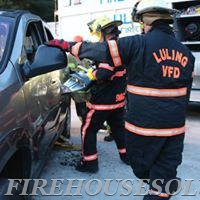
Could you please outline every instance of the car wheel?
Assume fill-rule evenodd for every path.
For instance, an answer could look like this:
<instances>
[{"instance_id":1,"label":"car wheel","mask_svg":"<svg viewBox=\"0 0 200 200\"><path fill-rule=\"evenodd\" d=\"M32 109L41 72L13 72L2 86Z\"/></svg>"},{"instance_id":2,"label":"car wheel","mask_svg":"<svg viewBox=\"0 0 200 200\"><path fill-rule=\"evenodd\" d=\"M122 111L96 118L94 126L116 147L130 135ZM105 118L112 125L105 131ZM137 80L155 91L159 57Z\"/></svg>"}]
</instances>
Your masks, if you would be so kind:
<instances>
[{"instance_id":1,"label":"car wheel","mask_svg":"<svg viewBox=\"0 0 200 200\"><path fill-rule=\"evenodd\" d=\"M2 169L0 180L0 200L29 200L33 198L27 194L30 194L32 190L33 184L31 180L26 190L27 195L20 195L22 192L24 184L24 179L30 179L31 170L32 162L31 158L31 153L29 150L29 146L24 146L19 149L11 158L7 163L3 170ZM7 179L14 179L14 183L10 183L13 185L10 192L8 189L10 181ZM12 194L13 195L3 195L7 193L8 192ZM18 142L19 147L20 146L22 142ZM17 179L21 179L23 181L17 181ZM14 186L16 185L18 185L16 189ZM25 142L25 140L22 141Z\"/></svg>"}]
</instances>

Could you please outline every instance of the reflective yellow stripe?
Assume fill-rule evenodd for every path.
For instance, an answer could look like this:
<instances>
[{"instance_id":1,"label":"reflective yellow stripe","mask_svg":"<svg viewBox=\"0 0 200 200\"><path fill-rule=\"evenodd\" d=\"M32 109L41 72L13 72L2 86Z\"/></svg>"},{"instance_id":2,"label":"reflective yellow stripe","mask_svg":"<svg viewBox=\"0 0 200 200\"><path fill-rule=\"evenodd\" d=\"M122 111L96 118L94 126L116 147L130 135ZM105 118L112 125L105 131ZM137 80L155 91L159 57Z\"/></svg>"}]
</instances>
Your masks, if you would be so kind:
<instances>
[{"instance_id":1,"label":"reflective yellow stripe","mask_svg":"<svg viewBox=\"0 0 200 200\"><path fill-rule=\"evenodd\" d=\"M125 154L126 153L126 149L124 148L122 149L118 149L119 153L121 154Z\"/></svg>"},{"instance_id":2,"label":"reflective yellow stripe","mask_svg":"<svg viewBox=\"0 0 200 200\"><path fill-rule=\"evenodd\" d=\"M123 65L122 64L122 63L119 53L117 44L115 40L111 40L107 42L109 43L108 44L111 56L115 67Z\"/></svg>"},{"instance_id":3,"label":"reflective yellow stripe","mask_svg":"<svg viewBox=\"0 0 200 200\"><path fill-rule=\"evenodd\" d=\"M142 95L146 96L163 97L176 97L183 96L187 94L187 89L186 87L174 89L163 89L151 88L136 86L131 85L127 85L127 91L134 94Z\"/></svg>"},{"instance_id":4,"label":"reflective yellow stripe","mask_svg":"<svg viewBox=\"0 0 200 200\"><path fill-rule=\"evenodd\" d=\"M86 161L90 161L95 160L98 158L97 155L98 154L94 154L89 156L85 156L82 158Z\"/></svg>"},{"instance_id":5,"label":"reflective yellow stripe","mask_svg":"<svg viewBox=\"0 0 200 200\"><path fill-rule=\"evenodd\" d=\"M98 67L101 68L106 69L110 71L114 71L114 67L112 67L109 65L105 63L100 63Z\"/></svg>"},{"instance_id":6,"label":"reflective yellow stripe","mask_svg":"<svg viewBox=\"0 0 200 200\"><path fill-rule=\"evenodd\" d=\"M177 128L165 128L161 129L151 128L144 128L136 126L127 122L125 122L125 128L129 131L139 135L150 136L170 136L177 135L181 134L185 132L185 126Z\"/></svg>"},{"instance_id":7,"label":"reflective yellow stripe","mask_svg":"<svg viewBox=\"0 0 200 200\"><path fill-rule=\"evenodd\" d=\"M157 191L151 190L149 192L150 195L153 195L166 198L170 196L166 193L161 193Z\"/></svg>"},{"instance_id":8,"label":"reflective yellow stripe","mask_svg":"<svg viewBox=\"0 0 200 200\"><path fill-rule=\"evenodd\" d=\"M82 43L83 42L80 42L76 43L76 44L72 46L72 50L71 52L77 59L78 57L78 55L80 47Z\"/></svg>"},{"instance_id":9,"label":"reflective yellow stripe","mask_svg":"<svg viewBox=\"0 0 200 200\"><path fill-rule=\"evenodd\" d=\"M87 102L87 107L91 109L98 110L111 110L123 107L125 104L124 100L123 102L116 104L106 105L102 105L92 104L89 102Z\"/></svg>"},{"instance_id":10,"label":"reflective yellow stripe","mask_svg":"<svg viewBox=\"0 0 200 200\"><path fill-rule=\"evenodd\" d=\"M82 146L84 146L85 140L86 135L88 127L89 127L92 119L92 117L95 112L95 110L91 110L87 113L86 117L85 124L83 124L82 133ZM82 147L82 155L84 155L84 150Z\"/></svg>"}]
</instances>

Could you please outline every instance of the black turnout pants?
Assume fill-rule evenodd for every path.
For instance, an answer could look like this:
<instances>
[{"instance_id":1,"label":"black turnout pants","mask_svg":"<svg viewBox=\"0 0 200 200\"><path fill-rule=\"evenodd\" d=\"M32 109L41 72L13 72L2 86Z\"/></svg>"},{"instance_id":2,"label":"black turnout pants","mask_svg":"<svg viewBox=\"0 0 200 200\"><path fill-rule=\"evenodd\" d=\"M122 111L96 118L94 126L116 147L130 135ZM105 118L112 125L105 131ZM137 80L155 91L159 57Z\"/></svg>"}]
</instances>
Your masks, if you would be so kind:
<instances>
[{"instance_id":1,"label":"black turnout pants","mask_svg":"<svg viewBox=\"0 0 200 200\"><path fill-rule=\"evenodd\" d=\"M98 130L102 127L103 124L106 120L110 127L112 134L113 137L116 143L118 149L124 149L125 147L124 140L125 142L124 129L124 107L112 110L95 110L87 108L87 112L86 119L83 123L81 128L82 140L83 156L90 156L96 154L97 154L97 146L96 148L97 142L97 134Z\"/></svg>"},{"instance_id":2,"label":"black turnout pants","mask_svg":"<svg viewBox=\"0 0 200 200\"><path fill-rule=\"evenodd\" d=\"M176 135L176 136L165 137L161 137L143 136L135 134L126 130L125 133L125 142L127 154L130 160L131 166L135 175L140 179L150 179L150 189L154 189L151 183L156 179L164 179L164 184L157 182L155 183L162 187L162 192L166 194L165 185L169 180L176 179L177 171L177 167L181 164L182 160L182 155L184 143L184 138L185 134Z\"/></svg>"}]
</instances>

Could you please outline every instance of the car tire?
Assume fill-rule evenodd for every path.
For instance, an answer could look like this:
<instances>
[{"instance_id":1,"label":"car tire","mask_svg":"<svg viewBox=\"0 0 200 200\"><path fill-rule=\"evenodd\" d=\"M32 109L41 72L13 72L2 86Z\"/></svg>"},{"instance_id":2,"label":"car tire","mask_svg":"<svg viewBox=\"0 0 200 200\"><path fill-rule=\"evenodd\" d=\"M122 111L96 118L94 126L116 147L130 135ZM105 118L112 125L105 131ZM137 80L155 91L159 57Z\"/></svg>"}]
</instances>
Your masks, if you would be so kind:
<instances>
[{"instance_id":1,"label":"car tire","mask_svg":"<svg viewBox=\"0 0 200 200\"><path fill-rule=\"evenodd\" d=\"M26 179L30 179L32 164L32 160L31 153L29 150L29 146L24 146L19 149L18 152L20 152L19 155L17 154L14 155L17 156L21 155L20 156L21 158L21 162L19 158L19 161L21 165L17 165L20 166L21 171L16 167L15 166L16 171L13 171L13 168L9 168L12 166L16 165L17 161L10 159L7 163L7 165L1 173L2 173L0 179L0 200L31 200L32 198L33 197L28 195L29 194L32 192L33 183L34 182L30 181L26 191L27 195L23 195L25 196L20 195L18 195L22 193L24 182L23 180ZM16 190L13 186L11 193L14 195L6 195L6 196L3 194L7 193L9 184L10 183L8 179L15 179L13 185L19 184ZM25 143L24 139L23 141L19 142L18 143L19 146L21 143ZM16 180L18 179L22 179L21 183L18 181ZM12 175L11 173L12 170Z\"/></svg>"}]
</instances>

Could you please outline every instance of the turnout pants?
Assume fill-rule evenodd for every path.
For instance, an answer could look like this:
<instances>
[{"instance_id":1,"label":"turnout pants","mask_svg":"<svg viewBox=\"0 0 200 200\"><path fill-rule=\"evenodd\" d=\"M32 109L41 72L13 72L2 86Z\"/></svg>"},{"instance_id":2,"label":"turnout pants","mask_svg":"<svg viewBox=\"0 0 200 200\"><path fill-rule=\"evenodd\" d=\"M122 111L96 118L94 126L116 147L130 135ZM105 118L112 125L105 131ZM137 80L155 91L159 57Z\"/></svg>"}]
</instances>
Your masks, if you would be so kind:
<instances>
[{"instance_id":1,"label":"turnout pants","mask_svg":"<svg viewBox=\"0 0 200 200\"><path fill-rule=\"evenodd\" d=\"M182 156L184 141L184 134L168 137L161 137L143 136L129 132L127 129L125 132L125 141L127 154L130 161L131 166L135 175L140 179L149 179L150 190L154 190L156 189L152 186L152 182L156 179L162 179L165 181L162 183L158 181L155 183L162 188L162 193L167 193L166 188L168 187L165 187L168 181L173 180L171 179L176 179L177 171L177 167L181 164L182 160Z\"/></svg>"},{"instance_id":2,"label":"turnout pants","mask_svg":"<svg viewBox=\"0 0 200 200\"><path fill-rule=\"evenodd\" d=\"M120 108L119 108L112 110L96 110L87 108L87 113L86 118L81 128L82 144L82 149L83 159L86 161L92 161L97 159L97 146L96 148L97 142L97 134L98 130L102 127L103 124L106 120L110 127L112 134L113 137L116 143L119 153L122 154L126 153L124 141L125 141L124 130L124 107Z\"/></svg>"}]
</instances>

